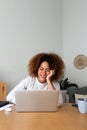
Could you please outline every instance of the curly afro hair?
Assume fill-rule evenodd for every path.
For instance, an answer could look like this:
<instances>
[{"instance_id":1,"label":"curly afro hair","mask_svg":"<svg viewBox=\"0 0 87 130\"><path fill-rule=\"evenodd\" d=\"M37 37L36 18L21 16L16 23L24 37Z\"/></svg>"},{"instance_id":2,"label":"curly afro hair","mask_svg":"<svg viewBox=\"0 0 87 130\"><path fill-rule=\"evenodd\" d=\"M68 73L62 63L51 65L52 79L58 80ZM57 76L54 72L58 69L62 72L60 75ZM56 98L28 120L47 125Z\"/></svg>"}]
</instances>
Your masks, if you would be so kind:
<instances>
[{"instance_id":1,"label":"curly afro hair","mask_svg":"<svg viewBox=\"0 0 87 130\"><path fill-rule=\"evenodd\" d=\"M58 81L64 74L64 70L65 66L63 61L61 57L55 53L39 53L37 54L30 59L28 66L28 71L30 75L30 76L35 77L39 76L36 74L38 74L38 70L42 62L46 61L47 62L48 62L50 69L54 70L55 72L56 73L52 76L51 81Z\"/></svg>"}]
</instances>

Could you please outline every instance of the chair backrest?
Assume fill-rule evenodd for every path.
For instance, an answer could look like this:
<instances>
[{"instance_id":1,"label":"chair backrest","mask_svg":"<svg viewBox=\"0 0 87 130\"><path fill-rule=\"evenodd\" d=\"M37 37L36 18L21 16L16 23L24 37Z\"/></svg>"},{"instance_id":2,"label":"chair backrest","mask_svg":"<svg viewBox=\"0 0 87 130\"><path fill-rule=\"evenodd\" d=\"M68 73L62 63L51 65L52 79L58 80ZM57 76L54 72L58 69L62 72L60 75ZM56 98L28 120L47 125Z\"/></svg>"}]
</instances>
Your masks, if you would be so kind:
<instances>
[{"instance_id":1,"label":"chair backrest","mask_svg":"<svg viewBox=\"0 0 87 130\"><path fill-rule=\"evenodd\" d=\"M0 82L0 101L6 100L6 83L2 82Z\"/></svg>"}]
</instances>

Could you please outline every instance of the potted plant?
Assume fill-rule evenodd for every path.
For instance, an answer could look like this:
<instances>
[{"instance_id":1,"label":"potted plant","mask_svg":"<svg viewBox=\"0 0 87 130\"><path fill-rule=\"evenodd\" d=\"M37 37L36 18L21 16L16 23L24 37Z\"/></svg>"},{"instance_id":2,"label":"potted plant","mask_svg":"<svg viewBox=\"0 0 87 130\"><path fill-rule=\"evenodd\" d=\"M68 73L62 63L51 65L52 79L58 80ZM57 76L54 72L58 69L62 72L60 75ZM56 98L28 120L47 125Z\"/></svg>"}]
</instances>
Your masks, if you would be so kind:
<instances>
[{"instance_id":1,"label":"potted plant","mask_svg":"<svg viewBox=\"0 0 87 130\"><path fill-rule=\"evenodd\" d=\"M77 87L79 86L75 83L72 83L68 81L68 78L67 78L60 80L60 89L63 90L68 90L66 89L73 86Z\"/></svg>"},{"instance_id":2,"label":"potted plant","mask_svg":"<svg viewBox=\"0 0 87 130\"><path fill-rule=\"evenodd\" d=\"M60 83L60 87L62 94L64 102L69 102L69 98L67 94L67 88L74 86L77 87L79 86L75 83L72 83L68 81L68 78L66 78L61 80L60 79L59 85Z\"/></svg>"}]
</instances>

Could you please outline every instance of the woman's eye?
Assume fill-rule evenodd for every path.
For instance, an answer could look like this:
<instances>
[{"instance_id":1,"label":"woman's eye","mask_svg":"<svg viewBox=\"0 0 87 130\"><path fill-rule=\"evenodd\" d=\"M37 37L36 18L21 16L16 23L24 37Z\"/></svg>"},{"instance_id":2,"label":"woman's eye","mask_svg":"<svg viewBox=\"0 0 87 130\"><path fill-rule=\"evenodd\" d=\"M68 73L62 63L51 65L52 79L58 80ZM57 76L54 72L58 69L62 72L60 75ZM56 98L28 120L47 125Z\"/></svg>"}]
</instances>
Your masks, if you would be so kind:
<instances>
[{"instance_id":1,"label":"woman's eye","mask_svg":"<svg viewBox=\"0 0 87 130\"><path fill-rule=\"evenodd\" d=\"M42 70L44 69L40 67L40 70Z\"/></svg>"},{"instance_id":2,"label":"woman's eye","mask_svg":"<svg viewBox=\"0 0 87 130\"><path fill-rule=\"evenodd\" d=\"M50 72L49 68L48 70L47 68L46 72Z\"/></svg>"},{"instance_id":3,"label":"woman's eye","mask_svg":"<svg viewBox=\"0 0 87 130\"><path fill-rule=\"evenodd\" d=\"M39 68L41 71L50 72L50 69L49 68L45 69L41 67Z\"/></svg>"}]
</instances>

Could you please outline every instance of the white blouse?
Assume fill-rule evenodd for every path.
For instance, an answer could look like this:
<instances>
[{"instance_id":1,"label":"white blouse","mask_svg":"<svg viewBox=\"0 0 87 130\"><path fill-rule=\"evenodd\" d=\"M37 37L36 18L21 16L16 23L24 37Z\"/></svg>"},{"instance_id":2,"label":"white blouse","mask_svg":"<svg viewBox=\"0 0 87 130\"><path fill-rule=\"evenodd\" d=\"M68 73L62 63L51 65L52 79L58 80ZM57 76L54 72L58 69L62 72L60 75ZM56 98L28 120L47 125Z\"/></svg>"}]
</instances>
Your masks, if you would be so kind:
<instances>
[{"instance_id":1,"label":"white blouse","mask_svg":"<svg viewBox=\"0 0 87 130\"><path fill-rule=\"evenodd\" d=\"M15 85L15 89L14 87L12 91L11 89L11 92L7 95L6 100L12 103L16 104L15 97L15 90L26 90L24 89L29 90L50 90L50 88L48 86L47 82L45 83L40 83L37 78L34 78L30 76L27 77L23 80L16 86ZM60 86L58 82L53 82L53 86L54 85L56 90L59 90L58 107L59 106L63 105L63 98L60 90Z\"/></svg>"}]
</instances>

